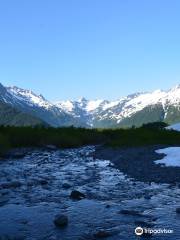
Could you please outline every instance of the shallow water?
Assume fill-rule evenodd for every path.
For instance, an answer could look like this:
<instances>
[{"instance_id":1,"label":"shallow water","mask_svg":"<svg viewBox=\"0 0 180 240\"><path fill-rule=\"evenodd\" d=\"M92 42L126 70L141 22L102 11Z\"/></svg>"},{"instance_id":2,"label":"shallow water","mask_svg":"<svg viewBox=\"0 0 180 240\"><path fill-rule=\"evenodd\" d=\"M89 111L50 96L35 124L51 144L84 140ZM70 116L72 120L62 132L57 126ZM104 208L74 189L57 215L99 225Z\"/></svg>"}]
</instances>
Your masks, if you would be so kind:
<instances>
[{"instance_id":1,"label":"shallow water","mask_svg":"<svg viewBox=\"0 0 180 240\"><path fill-rule=\"evenodd\" d=\"M93 158L94 146L89 146L77 149L59 150L34 150L30 152L22 159L7 159L0 162L0 235L12 239L43 240L81 240L96 239L93 234L100 230L108 231L112 235L106 239L113 240L140 239L133 233L136 227L144 224L154 228L163 228L172 229L175 233L162 235L158 234L149 237L152 239L169 239L176 240L180 239L180 215L176 214L175 210L180 204L180 189L166 184L150 184L134 181L128 178L122 173L113 167L111 163L107 160L99 160ZM69 223L66 228L60 229L55 226L53 222L55 214L63 213L67 215L69 219ZM69 196L73 189L81 191L86 195L85 199L78 201L71 200ZM140 214L121 214L120 211L125 209L132 210L137 210ZM68 189L63 189L63 183L69 183L71 187ZM8 184L14 182L15 184Z\"/></svg>"}]
</instances>

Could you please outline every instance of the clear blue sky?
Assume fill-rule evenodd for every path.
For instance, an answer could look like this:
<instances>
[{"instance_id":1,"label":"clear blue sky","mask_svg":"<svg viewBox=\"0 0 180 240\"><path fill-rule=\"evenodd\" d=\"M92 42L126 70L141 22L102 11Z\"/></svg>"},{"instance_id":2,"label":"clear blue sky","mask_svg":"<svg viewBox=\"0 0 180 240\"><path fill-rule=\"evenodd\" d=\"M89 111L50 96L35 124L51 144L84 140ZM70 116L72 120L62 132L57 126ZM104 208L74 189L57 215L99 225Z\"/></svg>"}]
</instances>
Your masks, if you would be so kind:
<instances>
[{"instance_id":1,"label":"clear blue sky","mask_svg":"<svg viewBox=\"0 0 180 240\"><path fill-rule=\"evenodd\" d=\"M0 2L0 82L6 85L16 85L20 87L33 89L36 93L41 93L50 100L67 99L74 99L84 96L90 99L102 98L115 99L136 91L152 90L159 88L166 89L180 82L180 0L174 0L61 0L6 0Z\"/></svg>"}]
</instances>

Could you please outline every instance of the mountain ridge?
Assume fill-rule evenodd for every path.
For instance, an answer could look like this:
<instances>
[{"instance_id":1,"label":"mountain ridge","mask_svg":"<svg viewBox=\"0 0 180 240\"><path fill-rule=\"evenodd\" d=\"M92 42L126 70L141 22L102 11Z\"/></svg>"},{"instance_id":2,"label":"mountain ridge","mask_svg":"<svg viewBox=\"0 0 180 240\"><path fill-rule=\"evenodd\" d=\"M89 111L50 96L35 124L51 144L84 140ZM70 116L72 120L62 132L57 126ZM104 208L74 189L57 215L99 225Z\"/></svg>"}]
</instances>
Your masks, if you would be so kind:
<instances>
[{"instance_id":1,"label":"mountain ridge","mask_svg":"<svg viewBox=\"0 0 180 240\"><path fill-rule=\"evenodd\" d=\"M138 126L141 124L158 120L167 122L171 124L178 122L180 119L180 84L168 90L157 90L150 92L139 92L128 95L117 100L111 101L102 99L90 100L83 98L73 101L71 100L51 102L41 95L36 94L32 91L16 87L17 86L9 87L4 87L1 83L0 88L0 100L11 105L21 111L28 113L45 121L52 126L56 127L63 126L69 126L73 125L77 127L101 127L105 128L112 127L123 127Z\"/></svg>"}]
</instances>

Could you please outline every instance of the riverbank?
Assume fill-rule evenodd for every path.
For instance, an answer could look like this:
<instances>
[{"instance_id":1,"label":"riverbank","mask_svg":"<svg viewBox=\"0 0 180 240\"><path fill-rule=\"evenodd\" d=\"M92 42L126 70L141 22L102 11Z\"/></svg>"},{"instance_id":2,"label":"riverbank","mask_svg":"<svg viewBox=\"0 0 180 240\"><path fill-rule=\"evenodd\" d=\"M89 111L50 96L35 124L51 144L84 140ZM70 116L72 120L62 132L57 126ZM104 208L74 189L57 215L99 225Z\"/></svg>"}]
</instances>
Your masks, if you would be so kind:
<instances>
[{"instance_id":1,"label":"riverbank","mask_svg":"<svg viewBox=\"0 0 180 240\"><path fill-rule=\"evenodd\" d=\"M152 146L133 147L129 147L113 148L101 146L96 148L94 155L95 158L100 159L107 159L111 161L114 165L114 167L118 169L128 176L128 177L133 178L138 181L147 182L163 183L178 184L180 183L180 167L164 167L159 164L156 164L155 161L161 159L166 155L156 153L155 150L168 147L168 145L150 145Z\"/></svg>"}]
</instances>

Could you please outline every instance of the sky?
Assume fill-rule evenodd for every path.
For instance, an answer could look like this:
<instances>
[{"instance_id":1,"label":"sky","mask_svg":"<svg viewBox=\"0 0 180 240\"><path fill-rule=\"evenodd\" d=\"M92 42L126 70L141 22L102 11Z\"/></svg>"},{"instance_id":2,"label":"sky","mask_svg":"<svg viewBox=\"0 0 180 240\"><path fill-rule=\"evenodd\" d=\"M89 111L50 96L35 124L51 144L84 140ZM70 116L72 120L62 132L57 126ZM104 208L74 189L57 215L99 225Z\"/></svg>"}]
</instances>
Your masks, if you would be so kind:
<instances>
[{"instance_id":1,"label":"sky","mask_svg":"<svg viewBox=\"0 0 180 240\"><path fill-rule=\"evenodd\" d=\"M48 99L54 101L65 99L76 99L83 96L89 99L117 99L133 92L150 91L157 89L168 89L180 82L180 0L152 0L148 1L142 0L34 0L27 1L21 0L0 1L0 81L3 85L10 86L14 85L41 93Z\"/></svg>"}]
</instances>

